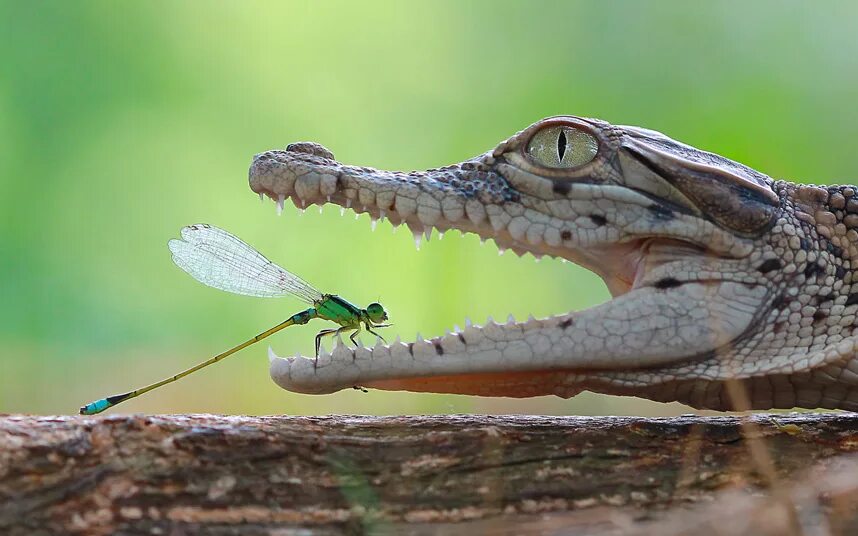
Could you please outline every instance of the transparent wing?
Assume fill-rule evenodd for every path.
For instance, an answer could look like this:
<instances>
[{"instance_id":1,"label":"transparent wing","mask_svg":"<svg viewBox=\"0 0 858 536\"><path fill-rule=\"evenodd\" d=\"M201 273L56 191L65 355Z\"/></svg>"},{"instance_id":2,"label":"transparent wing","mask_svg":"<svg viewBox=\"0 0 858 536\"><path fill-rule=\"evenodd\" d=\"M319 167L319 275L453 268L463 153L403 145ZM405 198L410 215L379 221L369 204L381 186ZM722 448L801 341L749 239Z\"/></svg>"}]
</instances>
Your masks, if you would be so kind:
<instances>
[{"instance_id":1,"label":"transparent wing","mask_svg":"<svg viewBox=\"0 0 858 536\"><path fill-rule=\"evenodd\" d=\"M225 291L238 294L261 297L280 297L291 295L311 304L322 299L322 294L299 277L278 266L243 241L226 231L207 224L197 224L185 227L181 231L182 240L176 239L170 240L168 244L174 263L203 284Z\"/></svg>"}]
</instances>

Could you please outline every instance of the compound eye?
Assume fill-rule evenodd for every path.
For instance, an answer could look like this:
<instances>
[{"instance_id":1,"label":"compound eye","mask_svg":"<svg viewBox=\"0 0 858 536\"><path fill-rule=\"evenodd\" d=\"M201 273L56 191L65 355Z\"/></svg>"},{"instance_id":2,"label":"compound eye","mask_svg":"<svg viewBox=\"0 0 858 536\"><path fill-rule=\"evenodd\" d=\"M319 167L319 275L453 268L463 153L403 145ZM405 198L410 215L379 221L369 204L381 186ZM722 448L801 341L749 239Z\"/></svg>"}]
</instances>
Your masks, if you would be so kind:
<instances>
[{"instance_id":1,"label":"compound eye","mask_svg":"<svg viewBox=\"0 0 858 536\"><path fill-rule=\"evenodd\" d=\"M375 322L382 321L387 319L387 315L382 305L376 302L376 303L370 303L366 310L370 318Z\"/></svg>"},{"instance_id":2,"label":"compound eye","mask_svg":"<svg viewBox=\"0 0 858 536\"><path fill-rule=\"evenodd\" d=\"M598 150L598 143L595 137L584 131L567 125L555 125L543 129L535 133L527 145L527 155L536 163L544 167L557 168L571 168L583 165L593 160Z\"/></svg>"}]
</instances>

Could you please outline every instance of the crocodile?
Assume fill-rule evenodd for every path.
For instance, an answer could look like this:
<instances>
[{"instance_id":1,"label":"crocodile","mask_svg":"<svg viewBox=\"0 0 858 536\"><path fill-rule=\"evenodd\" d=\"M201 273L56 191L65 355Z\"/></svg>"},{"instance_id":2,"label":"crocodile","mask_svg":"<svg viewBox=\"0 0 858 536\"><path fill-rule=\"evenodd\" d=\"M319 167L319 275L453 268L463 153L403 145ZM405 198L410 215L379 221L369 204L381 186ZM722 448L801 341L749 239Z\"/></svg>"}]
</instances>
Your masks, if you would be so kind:
<instances>
[{"instance_id":1,"label":"crocodile","mask_svg":"<svg viewBox=\"0 0 858 536\"><path fill-rule=\"evenodd\" d=\"M301 357L282 358L270 352L270 375L279 386L295 392L323 394L358 385L377 389L514 397L549 395L570 397L584 391L633 396L715 410L787 408L795 407L858 410L858 372L856 318L858 311L858 278L852 264L858 262L858 188L850 186L816 186L777 180L733 160L684 144L656 131L576 116L558 116L540 120L485 153L455 165L425 171L397 172L341 164L319 143L301 142L255 155L248 174L251 190L276 201L280 210L288 198L298 207L330 203L408 227L417 235L454 229L496 241L498 248L570 260L600 275L611 294L611 300L590 308L544 318L470 325L435 338L353 348L341 344L314 360Z\"/></svg>"}]
</instances>

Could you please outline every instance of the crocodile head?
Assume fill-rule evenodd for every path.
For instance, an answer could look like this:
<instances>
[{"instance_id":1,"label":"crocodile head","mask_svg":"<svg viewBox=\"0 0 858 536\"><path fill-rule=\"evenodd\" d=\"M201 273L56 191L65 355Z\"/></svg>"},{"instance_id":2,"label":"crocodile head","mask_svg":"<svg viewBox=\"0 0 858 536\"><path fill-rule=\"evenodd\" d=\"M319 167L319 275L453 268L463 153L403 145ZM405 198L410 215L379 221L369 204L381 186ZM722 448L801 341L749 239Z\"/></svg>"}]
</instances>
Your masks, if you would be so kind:
<instances>
[{"instance_id":1,"label":"crocodile head","mask_svg":"<svg viewBox=\"0 0 858 536\"><path fill-rule=\"evenodd\" d=\"M693 405L715 407L711 394L696 398L679 393L685 380L731 377L778 371L784 366L776 357L756 359L741 341L754 341L767 317L783 270L776 270L795 260L781 245L790 238L778 184L757 171L723 157L687 146L654 131L572 116L545 118L509 138L488 152L461 163L428 171L396 172L342 164L322 145L305 141L256 155L249 172L251 190L274 199L281 209L286 198L299 207L330 203L409 227L415 236L454 229L496 241L498 248L568 259L602 276L614 299L597 307L543 319L474 326L436 338L354 349L341 345L321 356L316 367L311 359L272 357L271 375L285 389L308 393L326 393L358 385L387 389L520 397L547 394L570 396L582 390L640 394L664 400L681 399Z\"/></svg>"}]
</instances>

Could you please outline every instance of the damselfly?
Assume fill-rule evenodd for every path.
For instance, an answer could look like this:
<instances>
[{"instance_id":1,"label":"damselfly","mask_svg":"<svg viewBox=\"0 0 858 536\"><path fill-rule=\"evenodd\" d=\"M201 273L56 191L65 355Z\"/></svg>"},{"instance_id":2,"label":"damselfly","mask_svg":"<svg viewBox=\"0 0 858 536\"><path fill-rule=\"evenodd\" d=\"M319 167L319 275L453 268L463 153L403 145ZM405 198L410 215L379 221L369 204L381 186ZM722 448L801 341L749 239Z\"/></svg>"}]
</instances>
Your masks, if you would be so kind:
<instances>
[{"instance_id":1,"label":"damselfly","mask_svg":"<svg viewBox=\"0 0 858 536\"><path fill-rule=\"evenodd\" d=\"M297 276L275 264L246 243L226 231L207 224L196 224L181 229L181 240L173 239L168 244L174 263L198 281L215 288L238 294L260 297L276 297L293 296L311 305L308 309L295 314L283 322L232 348L178 374L147 386L123 394L111 396L95 401L80 408L81 415L94 415L118 404L180 379L221 360L289 326L306 323L315 317L339 323L339 328L322 330L315 337L316 360L318 360L321 339L326 336L336 336L343 332L351 331L350 340L357 345L355 338L362 328L381 338L373 329L390 326L383 323L389 318L381 303L371 303L363 310L334 294L323 294Z\"/></svg>"}]
</instances>

